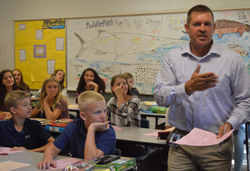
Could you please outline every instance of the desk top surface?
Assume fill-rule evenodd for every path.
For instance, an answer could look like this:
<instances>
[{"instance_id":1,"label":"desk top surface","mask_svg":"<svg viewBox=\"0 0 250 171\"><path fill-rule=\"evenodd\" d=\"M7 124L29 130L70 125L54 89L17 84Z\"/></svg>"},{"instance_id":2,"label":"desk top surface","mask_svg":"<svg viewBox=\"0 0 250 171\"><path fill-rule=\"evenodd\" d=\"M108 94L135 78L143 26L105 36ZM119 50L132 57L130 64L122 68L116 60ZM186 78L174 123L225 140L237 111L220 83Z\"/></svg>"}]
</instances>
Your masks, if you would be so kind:
<instances>
[{"instance_id":1,"label":"desk top surface","mask_svg":"<svg viewBox=\"0 0 250 171\"><path fill-rule=\"evenodd\" d=\"M118 126L123 129L125 130L121 131L114 131L116 132L116 136L117 142L124 142L132 144L136 143L139 144L154 146L162 147L167 146L166 144L166 140L157 140L157 137L149 136L144 135L150 133L155 132L160 130L152 129L142 128L126 127L122 127Z\"/></svg>"},{"instance_id":2,"label":"desk top surface","mask_svg":"<svg viewBox=\"0 0 250 171\"><path fill-rule=\"evenodd\" d=\"M43 159L43 153L36 152L24 151L22 152L20 152L12 154L1 156L0 157L0 162L11 161L19 162L27 164L30 164L30 166L21 168L19 169L15 169L18 171L33 171L40 170L37 167L37 163L41 162ZM56 159L65 159L70 157L62 156L57 156ZM63 170L61 169L56 169L59 170Z\"/></svg>"}]
</instances>

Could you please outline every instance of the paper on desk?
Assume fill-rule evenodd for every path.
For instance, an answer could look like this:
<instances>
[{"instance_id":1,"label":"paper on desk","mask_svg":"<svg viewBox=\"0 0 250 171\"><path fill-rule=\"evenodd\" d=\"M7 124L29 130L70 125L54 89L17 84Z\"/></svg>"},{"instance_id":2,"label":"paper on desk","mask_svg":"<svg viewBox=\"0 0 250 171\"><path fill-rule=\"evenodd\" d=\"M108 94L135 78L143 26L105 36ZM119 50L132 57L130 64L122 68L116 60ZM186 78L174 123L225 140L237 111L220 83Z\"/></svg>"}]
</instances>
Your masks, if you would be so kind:
<instances>
[{"instance_id":1,"label":"paper on desk","mask_svg":"<svg viewBox=\"0 0 250 171\"><path fill-rule=\"evenodd\" d=\"M6 162L1 162L0 165L0 170L3 171L7 171L21 168L25 167L30 166L30 164L26 164L18 162L10 161L4 161Z\"/></svg>"},{"instance_id":2,"label":"paper on desk","mask_svg":"<svg viewBox=\"0 0 250 171\"><path fill-rule=\"evenodd\" d=\"M191 132L179 140L174 143L177 144L181 145L198 146L206 146L215 145L220 143L226 139L231 135L234 130L232 130L224 135L220 138L217 139L217 135L216 135L213 133L206 131L203 130L198 128L194 128Z\"/></svg>"},{"instance_id":3,"label":"paper on desk","mask_svg":"<svg viewBox=\"0 0 250 171\"><path fill-rule=\"evenodd\" d=\"M57 167L55 169L52 165L50 168L50 170L57 170L62 168L66 168L65 167L74 163L78 161L79 161L79 159L73 158L70 158L66 159L56 160Z\"/></svg>"},{"instance_id":4,"label":"paper on desk","mask_svg":"<svg viewBox=\"0 0 250 171\"><path fill-rule=\"evenodd\" d=\"M125 130L121 128L114 125L111 126L113 127L115 131L120 131Z\"/></svg>"},{"instance_id":5,"label":"paper on desk","mask_svg":"<svg viewBox=\"0 0 250 171\"><path fill-rule=\"evenodd\" d=\"M158 132L161 130L156 131L151 133L144 134L144 135L149 136L158 137Z\"/></svg>"},{"instance_id":6,"label":"paper on desk","mask_svg":"<svg viewBox=\"0 0 250 171\"><path fill-rule=\"evenodd\" d=\"M25 150L11 151L11 148L7 147L2 147L4 148L0 148L0 157L2 155L6 155L20 152L24 151Z\"/></svg>"}]
</instances>

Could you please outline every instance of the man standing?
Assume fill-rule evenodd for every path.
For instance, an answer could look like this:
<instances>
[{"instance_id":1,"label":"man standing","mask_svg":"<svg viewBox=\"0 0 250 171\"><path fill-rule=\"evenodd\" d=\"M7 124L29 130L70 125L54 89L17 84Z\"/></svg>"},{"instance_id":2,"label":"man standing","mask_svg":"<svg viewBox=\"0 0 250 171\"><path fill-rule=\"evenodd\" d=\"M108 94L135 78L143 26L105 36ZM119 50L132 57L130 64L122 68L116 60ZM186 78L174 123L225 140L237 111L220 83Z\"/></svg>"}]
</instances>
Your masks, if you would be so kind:
<instances>
[{"instance_id":1,"label":"man standing","mask_svg":"<svg viewBox=\"0 0 250 171\"><path fill-rule=\"evenodd\" d=\"M217 134L219 139L223 134L225 128L226 133L233 129L238 129L240 125L249 120L250 112L250 81L247 69L241 56L237 53L215 43L212 39L215 28L213 13L209 8L203 5L197 5L189 10L187 18L187 24L185 24L185 28L191 39L189 44L180 48L174 49L168 53L158 74L154 91L154 95L158 105L166 106L170 106L170 112L168 120L170 124L176 127L174 133L184 136L195 127ZM223 143L222 150L219 145L198 147L180 145L177 147L171 147L169 151L168 170L172 171L187 170L193 171L196 170L221 170L226 171L231 169L232 149L233 141L231 137L227 142Z\"/></svg>"}]
</instances>

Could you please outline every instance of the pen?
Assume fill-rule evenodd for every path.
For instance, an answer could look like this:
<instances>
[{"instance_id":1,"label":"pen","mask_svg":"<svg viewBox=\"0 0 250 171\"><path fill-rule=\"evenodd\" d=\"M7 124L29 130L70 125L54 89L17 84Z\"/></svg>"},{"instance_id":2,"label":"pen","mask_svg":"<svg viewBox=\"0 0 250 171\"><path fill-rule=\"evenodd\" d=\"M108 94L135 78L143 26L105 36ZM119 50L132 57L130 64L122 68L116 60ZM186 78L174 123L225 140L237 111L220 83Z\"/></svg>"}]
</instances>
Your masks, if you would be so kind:
<instances>
[{"instance_id":1,"label":"pen","mask_svg":"<svg viewBox=\"0 0 250 171\"><path fill-rule=\"evenodd\" d=\"M220 151L221 151L223 143L223 140L220 144L219 152ZM226 124L224 130L223 134L224 136L227 128L227 125Z\"/></svg>"}]
</instances>

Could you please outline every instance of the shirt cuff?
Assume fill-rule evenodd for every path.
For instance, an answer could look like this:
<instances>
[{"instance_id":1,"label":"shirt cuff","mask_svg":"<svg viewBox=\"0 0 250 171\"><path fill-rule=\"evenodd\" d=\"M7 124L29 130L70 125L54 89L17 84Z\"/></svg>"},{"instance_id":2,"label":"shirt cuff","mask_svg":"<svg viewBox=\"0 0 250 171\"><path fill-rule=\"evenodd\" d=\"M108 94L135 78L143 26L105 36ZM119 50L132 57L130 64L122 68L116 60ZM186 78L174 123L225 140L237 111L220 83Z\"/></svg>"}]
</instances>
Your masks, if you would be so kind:
<instances>
[{"instance_id":1,"label":"shirt cuff","mask_svg":"<svg viewBox=\"0 0 250 171\"><path fill-rule=\"evenodd\" d=\"M231 116L226 122L230 123L231 124L233 129L236 130L240 127L240 123L239 123L237 118L233 116Z\"/></svg>"},{"instance_id":2,"label":"shirt cuff","mask_svg":"<svg viewBox=\"0 0 250 171\"><path fill-rule=\"evenodd\" d=\"M186 94L185 87L185 83L178 85L176 87L177 96L179 96L178 100L179 99L185 99L189 97L190 96Z\"/></svg>"}]
</instances>

